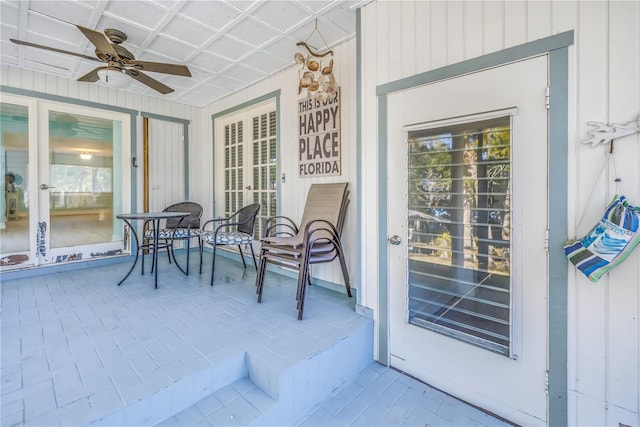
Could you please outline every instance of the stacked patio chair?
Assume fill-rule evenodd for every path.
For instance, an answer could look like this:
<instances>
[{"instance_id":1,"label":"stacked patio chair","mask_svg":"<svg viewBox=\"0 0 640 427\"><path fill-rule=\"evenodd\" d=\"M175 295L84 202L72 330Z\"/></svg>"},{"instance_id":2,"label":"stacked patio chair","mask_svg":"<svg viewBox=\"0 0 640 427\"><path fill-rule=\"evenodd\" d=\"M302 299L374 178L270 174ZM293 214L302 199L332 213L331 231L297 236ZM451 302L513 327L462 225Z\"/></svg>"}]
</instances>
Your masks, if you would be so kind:
<instances>
[{"instance_id":1,"label":"stacked patio chair","mask_svg":"<svg viewBox=\"0 0 640 427\"><path fill-rule=\"evenodd\" d=\"M338 258L342 272L348 296L352 296L346 262L341 241L341 235L349 201L348 183L333 183L329 184L312 184L309 190L302 219L298 227L289 217L280 216L269 218L265 224L265 233L262 239L261 256L256 281L258 302L262 302L266 268L268 263L298 270L298 279L296 296L298 315L298 319L302 321L307 286L310 282L310 268L312 264L326 263Z\"/></svg>"},{"instance_id":2,"label":"stacked patio chair","mask_svg":"<svg viewBox=\"0 0 640 427\"><path fill-rule=\"evenodd\" d=\"M200 222L203 211L203 207L199 204L194 202L181 202L166 207L162 212L189 212L189 215L182 218L168 219L162 228L158 229L158 241L164 241L168 246L168 254L170 264L172 257L178 267L185 275L189 275L190 242L192 238L197 238L200 256L200 262L202 262L202 244L200 226ZM174 249L174 242L177 240L186 240L187 257L186 260L186 269L183 269L175 258ZM153 240L154 234L154 230L148 228L148 220L144 226L146 240ZM143 253L143 264L144 262L144 251ZM152 265L152 272L154 267Z\"/></svg>"},{"instance_id":3,"label":"stacked patio chair","mask_svg":"<svg viewBox=\"0 0 640 427\"><path fill-rule=\"evenodd\" d=\"M241 245L245 244L249 246L256 269L257 265L254 251L252 245L255 220L260 209L260 205L256 203L244 207L239 210L230 216L226 218L213 219L205 222L202 228L203 232L202 237L203 243L213 246L213 257L211 275L211 286L213 286L214 277L216 249L218 246L237 245L245 270L246 264ZM208 224L217 225L213 231L205 231ZM200 268L200 273L202 273L202 259L201 257Z\"/></svg>"}]
</instances>

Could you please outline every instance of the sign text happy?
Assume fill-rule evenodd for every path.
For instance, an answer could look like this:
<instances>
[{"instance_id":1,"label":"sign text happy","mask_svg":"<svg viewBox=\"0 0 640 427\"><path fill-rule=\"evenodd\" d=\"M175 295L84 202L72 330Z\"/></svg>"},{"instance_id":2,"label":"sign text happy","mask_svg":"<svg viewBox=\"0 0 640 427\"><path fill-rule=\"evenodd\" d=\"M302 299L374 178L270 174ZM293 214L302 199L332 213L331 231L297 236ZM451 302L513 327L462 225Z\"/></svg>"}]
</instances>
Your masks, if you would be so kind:
<instances>
[{"instance_id":1,"label":"sign text happy","mask_svg":"<svg viewBox=\"0 0 640 427\"><path fill-rule=\"evenodd\" d=\"M320 101L315 98L299 99L299 173L300 177L322 176L341 175L340 112L340 97L339 90L324 101Z\"/></svg>"}]
</instances>

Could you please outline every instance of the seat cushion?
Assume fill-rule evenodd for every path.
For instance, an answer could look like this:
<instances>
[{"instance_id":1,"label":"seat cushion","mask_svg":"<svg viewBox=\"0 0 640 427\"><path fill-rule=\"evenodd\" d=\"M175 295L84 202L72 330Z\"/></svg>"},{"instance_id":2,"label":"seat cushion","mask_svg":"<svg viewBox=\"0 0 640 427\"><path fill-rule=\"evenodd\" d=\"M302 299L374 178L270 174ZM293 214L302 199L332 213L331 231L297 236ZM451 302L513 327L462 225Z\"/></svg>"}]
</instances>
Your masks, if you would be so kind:
<instances>
[{"instance_id":1,"label":"seat cushion","mask_svg":"<svg viewBox=\"0 0 640 427\"><path fill-rule=\"evenodd\" d=\"M212 232L204 233L202 237L203 241L208 244L213 245L235 245L247 243L252 243L252 236L246 233L235 231L232 232L219 232L216 240L216 234Z\"/></svg>"},{"instance_id":2,"label":"seat cushion","mask_svg":"<svg viewBox=\"0 0 640 427\"><path fill-rule=\"evenodd\" d=\"M188 232L190 231L190 237L196 237L200 235L200 229L193 229L189 230L180 228L181 229L160 229L158 232L159 239L171 239L172 237L175 239L186 239L188 236ZM154 230L151 229L146 231L145 236L147 238L154 238Z\"/></svg>"}]
</instances>

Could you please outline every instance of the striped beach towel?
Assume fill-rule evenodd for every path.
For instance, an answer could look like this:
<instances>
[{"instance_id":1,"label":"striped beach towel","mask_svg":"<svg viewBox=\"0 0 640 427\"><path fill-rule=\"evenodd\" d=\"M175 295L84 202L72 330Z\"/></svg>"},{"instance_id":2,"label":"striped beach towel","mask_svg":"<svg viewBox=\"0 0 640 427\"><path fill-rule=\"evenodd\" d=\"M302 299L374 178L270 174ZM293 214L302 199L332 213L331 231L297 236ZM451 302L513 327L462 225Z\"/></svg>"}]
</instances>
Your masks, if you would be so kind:
<instances>
[{"instance_id":1,"label":"striped beach towel","mask_svg":"<svg viewBox=\"0 0 640 427\"><path fill-rule=\"evenodd\" d=\"M593 282L597 282L601 276L614 267L623 262L640 242L640 207L630 205L624 196L616 196L612 202L607 208L602 218L594 228L582 239L570 241L564 245L564 251L569 260Z\"/></svg>"}]
</instances>

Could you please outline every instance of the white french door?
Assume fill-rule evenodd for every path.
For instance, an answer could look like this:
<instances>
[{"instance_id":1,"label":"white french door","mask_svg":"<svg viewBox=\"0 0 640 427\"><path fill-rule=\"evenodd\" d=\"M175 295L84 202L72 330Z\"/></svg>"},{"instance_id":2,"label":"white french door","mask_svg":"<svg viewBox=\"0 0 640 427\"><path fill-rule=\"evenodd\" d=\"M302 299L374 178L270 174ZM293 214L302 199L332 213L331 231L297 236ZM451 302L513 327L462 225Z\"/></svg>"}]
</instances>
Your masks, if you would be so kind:
<instances>
[{"instance_id":1,"label":"white french door","mask_svg":"<svg viewBox=\"0 0 640 427\"><path fill-rule=\"evenodd\" d=\"M254 203L258 203L262 206L255 225L255 238L261 235L262 225L265 219L276 214L277 190L276 172L277 162L277 121L275 103L269 102L216 120L216 169L218 173L216 181L216 216L229 216L242 207Z\"/></svg>"},{"instance_id":2,"label":"white french door","mask_svg":"<svg viewBox=\"0 0 640 427\"><path fill-rule=\"evenodd\" d=\"M545 247L547 220L547 113L545 106L545 90L547 86L547 57L543 56L391 94L388 99L388 204L389 256L390 364L444 391L520 424L531 425L545 423L547 409L545 383L547 364L547 255Z\"/></svg>"},{"instance_id":3,"label":"white french door","mask_svg":"<svg viewBox=\"0 0 640 427\"><path fill-rule=\"evenodd\" d=\"M38 209L39 217L37 235L39 261L44 264L74 261L118 254L123 247L124 240L122 222L115 216L130 209L130 192L131 172L129 160L130 146L130 116L126 114L64 104L41 102L38 107Z\"/></svg>"},{"instance_id":4,"label":"white french door","mask_svg":"<svg viewBox=\"0 0 640 427\"><path fill-rule=\"evenodd\" d=\"M1 185L3 197L0 204L0 271L37 265L36 246L36 235L38 223L37 194L37 157L37 105L35 100L3 94L0 104L0 164L4 177Z\"/></svg>"},{"instance_id":5,"label":"white french door","mask_svg":"<svg viewBox=\"0 0 640 427\"><path fill-rule=\"evenodd\" d=\"M120 254L123 247L123 227L116 215L130 208L130 115L66 104L23 99L2 94L2 121L4 128L2 144L5 174L11 174L15 181L11 186L17 209L9 210L2 231L2 269L19 267L75 261Z\"/></svg>"}]
</instances>

